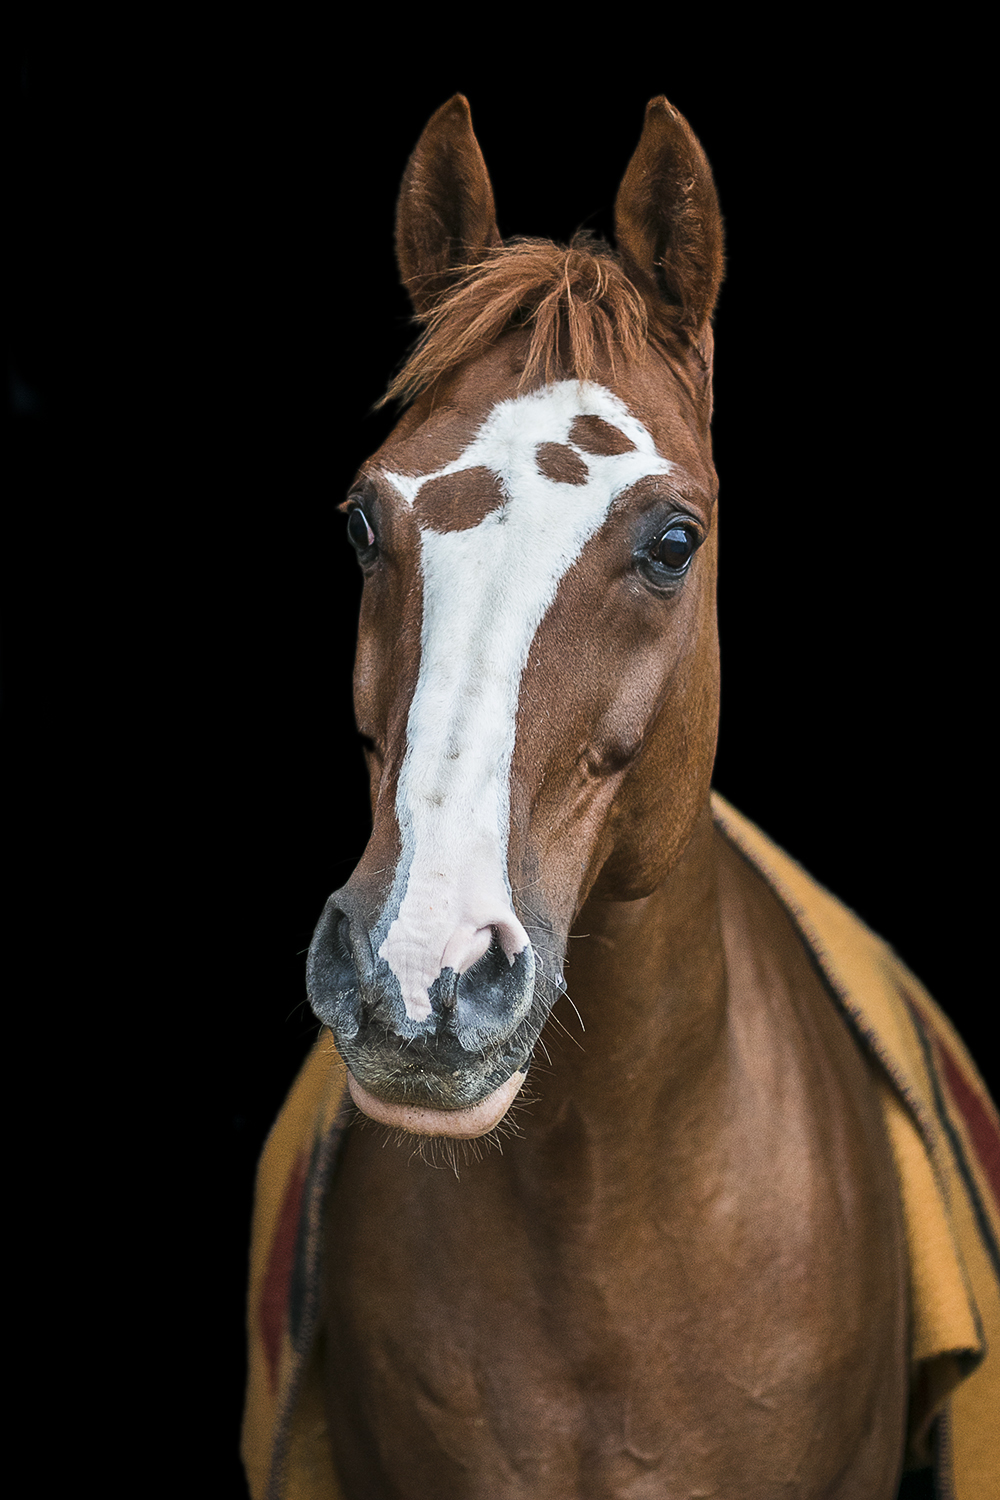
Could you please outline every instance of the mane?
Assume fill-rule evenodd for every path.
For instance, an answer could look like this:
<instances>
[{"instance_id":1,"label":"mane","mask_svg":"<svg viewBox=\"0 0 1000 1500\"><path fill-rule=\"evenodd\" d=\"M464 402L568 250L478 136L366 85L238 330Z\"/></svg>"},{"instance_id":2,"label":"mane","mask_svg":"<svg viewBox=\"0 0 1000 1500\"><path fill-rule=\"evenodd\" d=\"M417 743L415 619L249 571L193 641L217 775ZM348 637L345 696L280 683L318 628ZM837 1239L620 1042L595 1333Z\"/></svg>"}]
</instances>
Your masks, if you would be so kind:
<instances>
[{"instance_id":1,"label":"mane","mask_svg":"<svg viewBox=\"0 0 1000 1500\"><path fill-rule=\"evenodd\" d=\"M626 357L637 357L646 343L649 331L645 303L609 245L582 231L566 247L544 239L517 238L488 252L483 260L468 267L422 320L425 325L422 335L377 406L411 400L440 377L480 353L511 327L530 327L531 334L528 357L519 384L520 389L542 376L547 382L558 372L586 381L593 375L602 352L614 363L615 351Z\"/></svg>"}]
</instances>

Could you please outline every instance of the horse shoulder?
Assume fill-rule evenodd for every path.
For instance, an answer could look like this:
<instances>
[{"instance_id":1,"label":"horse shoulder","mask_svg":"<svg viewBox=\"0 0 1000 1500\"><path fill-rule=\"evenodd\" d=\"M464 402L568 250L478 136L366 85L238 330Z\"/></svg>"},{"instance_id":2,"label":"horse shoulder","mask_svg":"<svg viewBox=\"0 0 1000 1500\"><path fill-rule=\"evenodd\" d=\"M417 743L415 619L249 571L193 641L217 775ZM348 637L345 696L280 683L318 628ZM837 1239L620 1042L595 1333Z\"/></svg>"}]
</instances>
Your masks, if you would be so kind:
<instances>
[{"instance_id":1,"label":"horse shoulder","mask_svg":"<svg viewBox=\"0 0 1000 1500\"><path fill-rule=\"evenodd\" d=\"M877 1096L873 1064L852 1032L805 941L766 880L720 837L717 867L729 996L729 1162L740 1183L740 1271L767 1302L774 1341L800 1388L803 1421L811 1401L821 1411L828 1441L844 1441L852 1429L859 1445L890 1452L901 1447L907 1396L906 1253L896 1174ZM773 1390L780 1388L782 1357L772 1367Z\"/></svg>"}]
</instances>

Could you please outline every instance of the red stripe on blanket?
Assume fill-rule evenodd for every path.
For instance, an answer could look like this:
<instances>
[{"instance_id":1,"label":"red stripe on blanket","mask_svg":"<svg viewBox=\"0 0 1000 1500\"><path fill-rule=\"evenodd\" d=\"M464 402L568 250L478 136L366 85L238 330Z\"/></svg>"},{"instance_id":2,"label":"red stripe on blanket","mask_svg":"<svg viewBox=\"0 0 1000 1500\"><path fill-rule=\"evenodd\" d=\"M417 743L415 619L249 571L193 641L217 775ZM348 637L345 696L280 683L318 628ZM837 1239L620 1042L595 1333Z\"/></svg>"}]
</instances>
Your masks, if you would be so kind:
<instances>
[{"instance_id":1,"label":"red stripe on blanket","mask_svg":"<svg viewBox=\"0 0 1000 1500\"><path fill-rule=\"evenodd\" d=\"M307 1155L302 1153L287 1184L276 1230L271 1247L258 1310L262 1338L267 1359L272 1388L275 1384L283 1330L286 1322L289 1290L299 1223L302 1196L308 1165Z\"/></svg>"},{"instance_id":2,"label":"red stripe on blanket","mask_svg":"<svg viewBox=\"0 0 1000 1500\"><path fill-rule=\"evenodd\" d=\"M936 1033L934 1039L943 1064L944 1077L949 1092L964 1121L984 1174L991 1188L997 1210L1000 1211L1000 1135L981 1100L939 1037Z\"/></svg>"}]
</instances>

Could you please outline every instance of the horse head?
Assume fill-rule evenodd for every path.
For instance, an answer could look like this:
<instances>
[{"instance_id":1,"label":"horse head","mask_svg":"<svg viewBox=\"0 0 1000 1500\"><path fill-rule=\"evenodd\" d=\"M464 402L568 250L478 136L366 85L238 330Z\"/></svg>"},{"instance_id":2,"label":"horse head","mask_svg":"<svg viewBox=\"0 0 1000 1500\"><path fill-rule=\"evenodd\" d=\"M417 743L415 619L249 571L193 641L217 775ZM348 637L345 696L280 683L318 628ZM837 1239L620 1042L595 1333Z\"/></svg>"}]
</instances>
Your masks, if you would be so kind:
<instances>
[{"instance_id":1,"label":"horse head","mask_svg":"<svg viewBox=\"0 0 1000 1500\"><path fill-rule=\"evenodd\" d=\"M614 207L618 250L577 238L569 248L531 239L502 244L496 226L492 190L464 97L455 96L429 121L404 174L396 222L399 267L425 332L389 395L410 400L394 432L360 470L345 503L347 534L365 576L354 684L357 721L366 745L373 812L373 835L351 879L327 901L307 961L310 1002L346 1060L354 1103L374 1118L420 1133L473 1137L494 1128L519 1090L550 1009L561 992L569 931L588 894L626 902L655 890L679 860L707 806L717 727L715 478L710 451L712 313L722 272L722 227L709 166L688 124L662 96L653 100Z\"/></svg>"}]
</instances>

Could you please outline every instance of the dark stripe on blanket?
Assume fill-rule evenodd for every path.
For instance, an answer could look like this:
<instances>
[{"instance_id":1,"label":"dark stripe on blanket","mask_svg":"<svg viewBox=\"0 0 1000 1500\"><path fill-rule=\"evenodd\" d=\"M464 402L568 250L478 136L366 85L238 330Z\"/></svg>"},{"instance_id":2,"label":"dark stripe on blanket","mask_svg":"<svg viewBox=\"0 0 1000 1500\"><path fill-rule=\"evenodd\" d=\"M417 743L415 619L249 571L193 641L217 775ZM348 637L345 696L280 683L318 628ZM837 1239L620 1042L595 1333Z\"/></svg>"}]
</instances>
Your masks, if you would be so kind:
<instances>
[{"instance_id":1,"label":"dark stripe on blanket","mask_svg":"<svg viewBox=\"0 0 1000 1500\"><path fill-rule=\"evenodd\" d=\"M1000 1214L1000 1138L978 1095L971 1089L965 1076L940 1038L935 1038L943 1060L947 1086L965 1121L984 1175L991 1189L995 1205Z\"/></svg>"},{"instance_id":2,"label":"dark stripe on blanket","mask_svg":"<svg viewBox=\"0 0 1000 1500\"><path fill-rule=\"evenodd\" d=\"M957 1066L950 1057L936 1032L928 1033L929 1028L917 1006L901 988L924 1054L934 1093L935 1107L950 1144L973 1209L979 1231L996 1276L1000 1282L1000 1250L976 1182L967 1160L963 1144L952 1122L941 1092L941 1079L935 1049L956 1073ZM955 1105L964 1116L959 1099L955 1098Z\"/></svg>"},{"instance_id":3,"label":"dark stripe on blanket","mask_svg":"<svg viewBox=\"0 0 1000 1500\"><path fill-rule=\"evenodd\" d=\"M283 1331L289 1303L289 1292L299 1233L302 1196L307 1174L307 1160L302 1152L287 1183L260 1296L259 1319L272 1389L276 1380Z\"/></svg>"}]
</instances>

